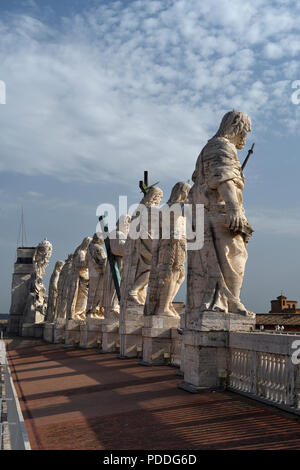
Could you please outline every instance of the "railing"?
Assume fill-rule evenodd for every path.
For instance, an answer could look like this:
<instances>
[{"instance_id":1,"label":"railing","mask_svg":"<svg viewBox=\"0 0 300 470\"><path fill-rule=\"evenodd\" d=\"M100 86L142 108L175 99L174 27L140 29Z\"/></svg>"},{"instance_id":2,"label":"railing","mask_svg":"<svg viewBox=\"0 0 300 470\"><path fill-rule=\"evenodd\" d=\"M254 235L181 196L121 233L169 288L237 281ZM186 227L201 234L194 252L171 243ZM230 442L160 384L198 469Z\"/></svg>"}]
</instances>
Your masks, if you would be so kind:
<instances>
[{"instance_id":1,"label":"railing","mask_svg":"<svg viewBox=\"0 0 300 470\"><path fill-rule=\"evenodd\" d=\"M296 363L292 360L295 349L293 343L295 340L299 342L299 336L293 335L277 335L266 333L231 333L229 343L229 355L230 369L228 381L228 388L260 400L288 410L300 414L300 365Z\"/></svg>"},{"instance_id":2,"label":"railing","mask_svg":"<svg viewBox=\"0 0 300 470\"><path fill-rule=\"evenodd\" d=\"M31 450L30 444L26 430L24 421L19 402L12 378L10 370L7 363L5 345L4 341L0 340L0 366L2 373L2 411L5 403L6 412L4 417L2 412L0 415L2 422L0 428L1 433L0 436L2 449L21 450ZM7 431L6 440L6 445L3 441L4 435L3 430L5 426Z\"/></svg>"}]
</instances>

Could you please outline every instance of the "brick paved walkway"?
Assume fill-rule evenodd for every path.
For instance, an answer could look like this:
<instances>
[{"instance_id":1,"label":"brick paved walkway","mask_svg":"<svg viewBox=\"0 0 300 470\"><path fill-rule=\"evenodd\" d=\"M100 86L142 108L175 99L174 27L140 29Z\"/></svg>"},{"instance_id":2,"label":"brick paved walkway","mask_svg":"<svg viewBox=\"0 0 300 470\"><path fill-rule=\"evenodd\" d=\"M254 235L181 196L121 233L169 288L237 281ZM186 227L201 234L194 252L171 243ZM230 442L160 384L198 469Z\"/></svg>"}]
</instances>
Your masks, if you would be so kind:
<instances>
[{"instance_id":1,"label":"brick paved walkway","mask_svg":"<svg viewBox=\"0 0 300 470\"><path fill-rule=\"evenodd\" d=\"M102 355L96 350L67 349L63 346L43 344L8 351L10 365L32 447L34 449L143 449L147 450L178 449L300 449L300 426L298 418L229 392L190 394L177 388L180 377L176 376L174 368L163 366L150 367L140 366L136 359L119 359L113 354Z\"/></svg>"}]
</instances>

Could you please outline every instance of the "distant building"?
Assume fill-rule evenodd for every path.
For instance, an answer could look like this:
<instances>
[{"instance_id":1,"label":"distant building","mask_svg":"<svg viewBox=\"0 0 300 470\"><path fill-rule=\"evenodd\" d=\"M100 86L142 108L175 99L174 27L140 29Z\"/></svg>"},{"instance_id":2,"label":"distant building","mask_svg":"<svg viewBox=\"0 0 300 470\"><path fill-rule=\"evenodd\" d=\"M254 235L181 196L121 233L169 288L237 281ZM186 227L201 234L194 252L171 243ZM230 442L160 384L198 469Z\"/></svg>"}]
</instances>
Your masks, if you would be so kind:
<instances>
[{"instance_id":1,"label":"distant building","mask_svg":"<svg viewBox=\"0 0 300 470\"><path fill-rule=\"evenodd\" d=\"M297 308L297 303L299 302L292 300L287 300L287 297L286 297L282 295L278 296L276 300L271 300L271 309L269 313L295 313L299 314L300 313L300 309Z\"/></svg>"},{"instance_id":2,"label":"distant building","mask_svg":"<svg viewBox=\"0 0 300 470\"><path fill-rule=\"evenodd\" d=\"M297 308L298 301L292 300L288 300L286 296L282 295L279 295L276 300L271 300L271 309L268 313L260 314L256 314L256 329L275 330L277 326L284 327L284 331L300 331L300 308Z\"/></svg>"}]
</instances>

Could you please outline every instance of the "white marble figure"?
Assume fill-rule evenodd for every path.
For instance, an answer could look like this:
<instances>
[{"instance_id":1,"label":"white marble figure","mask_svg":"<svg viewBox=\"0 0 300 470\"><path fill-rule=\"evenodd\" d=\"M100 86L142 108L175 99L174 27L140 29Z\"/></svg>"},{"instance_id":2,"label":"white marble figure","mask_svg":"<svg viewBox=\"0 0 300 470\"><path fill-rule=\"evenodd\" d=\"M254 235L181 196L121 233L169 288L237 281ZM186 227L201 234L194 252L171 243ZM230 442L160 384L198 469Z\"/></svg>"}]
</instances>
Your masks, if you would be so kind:
<instances>
[{"instance_id":1,"label":"white marble figure","mask_svg":"<svg viewBox=\"0 0 300 470\"><path fill-rule=\"evenodd\" d=\"M31 276L28 295L23 313L23 323L38 323L44 320L46 314L48 298L46 294L46 290L43 284L43 277L45 274L45 269L49 263L52 252L52 244L45 238L36 248L33 257L33 261L35 269Z\"/></svg>"},{"instance_id":2,"label":"white marble figure","mask_svg":"<svg viewBox=\"0 0 300 470\"><path fill-rule=\"evenodd\" d=\"M64 265L64 261L57 261L54 269L50 279L49 286L48 302L47 306L46 321L50 323L54 321L55 317L57 301L58 297L58 283L61 272Z\"/></svg>"},{"instance_id":3,"label":"white marble figure","mask_svg":"<svg viewBox=\"0 0 300 470\"><path fill-rule=\"evenodd\" d=\"M152 243L153 235L150 222L145 229L141 227L143 223L140 216L144 207L149 216L151 209L158 209L163 195L162 189L155 187L151 187L141 201L139 206L132 217L129 232L125 246L124 257L124 265L126 265L126 269L124 269L124 281L122 281L121 298L122 305L129 304L138 306L144 305L146 298L147 289L151 267L152 257ZM138 237L137 239L132 239L130 235L132 227L136 225L138 221L138 226L145 235L145 238Z\"/></svg>"},{"instance_id":4,"label":"white marble figure","mask_svg":"<svg viewBox=\"0 0 300 470\"><path fill-rule=\"evenodd\" d=\"M36 249L33 257L33 261L35 265L35 269L37 274L37 277L42 278L45 274L45 270L49 263L49 260L51 256L52 252L52 245L46 238L41 242L40 242Z\"/></svg>"},{"instance_id":5,"label":"white marble figure","mask_svg":"<svg viewBox=\"0 0 300 470\"><path fill-rule=\"evenodd\" d=\"M102 304L103 294L104 275L107 259L105 251L103 248L104 240L102 234L98 233L95 233L86 253L86 258L89 274L89 284L88 297L86 311L86 315L95 318L103 318L104 309Z\"/></svg>"},{"instance_id":6,"label":"white marble figure","mask_svg":"<svg viewBox=\"0 0 300 470\"><path fill-rule=\"evenodd\" d=\"M91 237L85 237L81 244L76 249L73 256L72 267L70 279L70 288L68 293L67 308L67 320L85 320L85 316L88 294L88 285L89 279L86 255L89 245L92 239Z\"/></svg>"},{"instance_id":7,"label":"white marble figure","mask_svg":"<svg viewBox=\"0 0 300 470\"><path fill-rule=\"evenodd\" d=\"M57 289L58 293L55 312L54 317L54 321L58 320L66 320L67 310L68 293L70 288L71 274L72 270L73 254L69 254L65 262L59 277L58 281L58 285Z\"/></svg>"},{"instance_id":8,"label":"white marble figure","mask_svg":"<svg viewBox=\"0 0 300 470\"><path fill-rule=\"evenodd\" d=\"M117 222L116 229L109 234L111 251L115 257L121 278L122 278L123 268L123 257L125 244L128 234L131 217L128 215L122 215ZM118 320L120 309L120 307L116 292L109 262L107 262L104 279L104 294L103 305L105 310L104 317L110 320Z\"/></svg>"},{"instance_id":9,"label":"white marble figure","mask_svg":"<svg viewBox=\"0 0 300 470\"><path fill-rule=\"evenodd\" d=\"M167 205L162 207L161 212L163 212L166 207L168 220L162 219L162 223L168 223L170 227L169 233L169 237L163 239L163 233L161 228L160 233L160 238L153 241L152 258L152 262L146 302L144 310L144 315L156 315L180 317L173 306L173 301L185 277L185 269L184 265L186 258L187 249L185 219L183 208L183 203L187 201L188 195L191 187L188 183L182 182L178 182L173 188ZM173 205L174 210L173 213L168 212Z\"/></svg>"},{"instance_id":10,"label":"white marble figure","mask_svg":"<svg viewBox=\"0 0 300 470\"><path fill-rule=\"evenodd\" d=\"M204 245L202 249L189 251L188 258L187 312L215 311L236 313L253 316L240 301L240 295L247 256L246 245L253 231L245 215L243 205L242 192L245 180L237 153L237 149L244 149L247 134L251 131L251 119L245 114L238 111L231 111L224 115L218 131L215 136L210 139L199 155L192 178L194 185L190 192L189 201L193 204L203 204L205 209L204 218Z\"/></svg>"}]
</instances>

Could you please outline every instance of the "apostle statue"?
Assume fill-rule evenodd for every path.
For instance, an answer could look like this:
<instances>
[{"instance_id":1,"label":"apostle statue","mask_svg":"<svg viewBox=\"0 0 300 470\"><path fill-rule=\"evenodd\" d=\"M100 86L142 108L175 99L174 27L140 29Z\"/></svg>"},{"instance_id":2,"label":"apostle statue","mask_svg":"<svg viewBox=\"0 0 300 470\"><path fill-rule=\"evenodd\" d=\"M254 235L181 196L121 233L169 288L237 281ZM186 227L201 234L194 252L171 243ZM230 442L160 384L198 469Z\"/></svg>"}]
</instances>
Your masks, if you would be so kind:
<instances>
[{"instance_id":1,"label":"apostle statue","mask_svg":"<svg viewBox=\"0 0 300 470\"><path fill-rule=\"evenodd\" d=\"M114 257L121 278L122 278L123 268L123 257L125 244L128 234L131 217L128 215L121 215L116 224L116 230L112 231L109 235L111 252ZM103 305L105 309L105 318L112 320L118 320L120 308L114 283L110 265L107 262L104 279L104 292Z\"/></svg>"},{"instance_id":2,"label":"apostle statue","mask_svg":"<svg viewBox=\"0 0 300 470\"><path fill-rule=\"evenodd\" d=\"M33 261L35 266L36 273L38 278L42 278L45 274L45 270L49 263L49 260L52 254L52 245L46 238L41 242L40 242L36 249L33 257Z\"/></svg>"},{"instance_id":3,"label":"apostle statue","mask_svg":"<svg viewBox=\"0 0 300 470\"><path fill-rule=\"evenodd\" d=\"M132 218L128 237L126 242L124 255L126 268L123 275L121 293L121 302L124 307L127 302L132 305L141 306L145 304L147 289L151 267L152 257L152 244L153 236L150 218L154 218L154 209L159 207L163 194L162 189L152 185L146 193L140 203ZM135 229L138 232L134 233Z\"/></svg>"},{"instance_id":4,"label":"apostle statue","mask_svg":"<svg viewBox=\"0 0 300 470\"><path fill-rule=\"evenodd\" d=\"M59 276L57 290L57 299L54 317L52 321L61 320L65 320L66 318L67 307L68 295L70 287L71 273L72 271L73 253L68 255L68 257L65 261L64 265Z\"/></svg>"},{"instance_id":5,"label":"apostle statue","mask_svg":"<svg viewBox=\"0 0 300 470\"><path fill-rule=\"evenodd\" d=\"M99 233L95 233L86 253L86 258L89 274L89 286L86 313L88 315L92 318L103 318L104 308L103 308L104 280L104 276L107 258L105 251L103 248L104 242L103 236Z\"/></svg>"},{"instance_id":6,"label":"apostle statue","mask_svg":"<svg viewBox=\"0 0 300 470\"><path fill-rule=\"evenodd\" d=\"M58 283L60 275L61 272L64 265L64 261L57 261L55 265L55 267L50 279L49 288L48 301L46 317L46 321L50 323L54 321L55 315L58 296Z\"/></svg>"},{"instance_id":7,"label":"apostle statue","mask_svg":"<svg viewBox=\"0 0 300 470\"><path fill-rule=\"evenodd\" d=\"M86 257L87 251L92 238L88 237L85 237L81 244L76 249L73 256L72 267L70 279L70 288L68 293L67 308L67 320L85 320L86 308L87 304L89 275Z\"/></svg>"},{"instance_id":8,"label":"apostle statue","mask_svg":"<svg viewBox=\"0 0 300 470\"><path fill-rule=\"evenodd\" d=\"M242 196L245 180L236 151L244 148L247 135L251 130L251 120L246 114L234 110L224 115L218 131L207 143L199 155L192 178L194 185L190 191L189 202L194 205L199 204L204 205L204 245L202 249L189 250L188 263L187 312L215 311L237 313L247 316L253 316L240 301L240 295L247 256L246 246L253 230L245 215Z\"/></svg>"},{"instance_id":9,"label":"apostle statue","mask_svg":"<svg viewBox=\"0 0 300 470\"><path fill-rule=\"evenodd\" d=\"M161 210L162 216L160 224L168 225L165 235L162 229L167 227L160 227L160 234L159 239L153 240L152 259L152 264L146 302L144 312L145 315L156 315L180 317L174 308L172 303L185 277L185 269L184 265L186 258L187 249L185 223L184 208L184 203L187 199L191 187L188 183L182 182L178 182L173 188L168 202Z\"/></svg>"}]
</instances>

